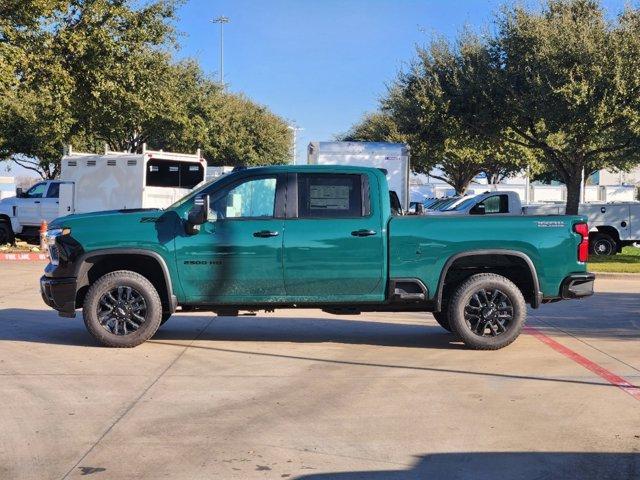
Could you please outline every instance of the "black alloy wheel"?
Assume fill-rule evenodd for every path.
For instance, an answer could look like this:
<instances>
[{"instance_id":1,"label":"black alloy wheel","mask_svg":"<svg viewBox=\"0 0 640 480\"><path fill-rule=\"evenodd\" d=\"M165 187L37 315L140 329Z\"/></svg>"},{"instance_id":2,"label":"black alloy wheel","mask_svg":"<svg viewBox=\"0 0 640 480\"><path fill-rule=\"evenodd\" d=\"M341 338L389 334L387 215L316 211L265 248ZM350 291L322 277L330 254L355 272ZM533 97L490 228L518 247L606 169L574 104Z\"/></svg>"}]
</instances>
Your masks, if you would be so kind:
<instances>
[{"instance_id":1,"label":"black alloy wheel","mask_svg":"<svg viewBox=\"0 0 640 480\"><path fill-rule=\"evenodd\" d=\"M97 314L100 324L109 332L116 335L127 335L137 331L146 320L147 310L147 306L144 297L136 290L129 286L119 286L108 291L102 295L97 306Z\"/></svg>"},{"instance_id":2,"label":"black alloy wheel","mask_svg":"<svg viewBox=\"0 0 640 480\"><path fill-rule=\"evenodd\" d=\"M90 334L101 344L108 347L125 348L134 347L144 342L153 336L157 330L162 319L162 302L157 290L149 279L138 273L124 270L120 270L105 274L94 282L90 287L84 299L83 308L83 315L85 324Z\"/></svg>"},{"instance_id":3,"label":"black alloy wheel","mask_svg":"<svg viewBox=\"0 0 640 480\"><path fill-rule=\"evenodd\" d=\"M480 288L470 297L465 307L464 316L467 324L472 332L477 335L482 337L489 336L496 337L506 332L513 319L514 310L510 299L505 293L498 289L489 290L491 289Z\"/></svg>"},{"instance_id":4,"label":"black alloy wheel","mask_svg":"<svg viewBox=\"0 0 640 480\"><path fill-rule=\"evenodd\" d=\"M473 274L458 286L450 299L448 313L448 318L452 329L469 348L484 350L493 350L505 347L514 341L519 335L526 320L526 303L522 292L512 281L501 275L493 273Z\"/></svg>"}]
</instances>

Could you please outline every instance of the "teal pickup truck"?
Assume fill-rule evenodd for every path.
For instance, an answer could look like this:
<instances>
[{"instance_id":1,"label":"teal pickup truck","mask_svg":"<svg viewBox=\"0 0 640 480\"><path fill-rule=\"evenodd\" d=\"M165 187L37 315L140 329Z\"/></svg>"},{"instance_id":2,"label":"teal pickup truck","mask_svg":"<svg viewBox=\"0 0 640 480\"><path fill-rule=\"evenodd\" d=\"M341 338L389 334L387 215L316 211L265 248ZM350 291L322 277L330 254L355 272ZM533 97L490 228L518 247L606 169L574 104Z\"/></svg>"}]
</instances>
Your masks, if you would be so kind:
<instances>
[{"instance_id":1,"label":"teal pickup truck","mask_svg":"<svg viewBox=\"0 0 640 480\"><path fill-rule=\"evenodd\" d=\"M133 347L149 339L177 309L212 311L220 315L237 315L239 311L272 310L276 308L318 308L337 315L374 311L405 311L432 312L441 326L455 333L469 348L498 349L516 340L526 319L526 303L536 309L543 303L592 295L594 275L586 271L588 229L583 216L493 216L489 213L465 216L401 216L393 209L384 172L374 168L326 166L276 166L240 170L200 187L165 210L112 211L68 216L53 220L46 235L51 259L40 282L43 300L63 316L73 317L80 307L88 330L101 344L113 347Z\"/></svg>"}]
</instances>

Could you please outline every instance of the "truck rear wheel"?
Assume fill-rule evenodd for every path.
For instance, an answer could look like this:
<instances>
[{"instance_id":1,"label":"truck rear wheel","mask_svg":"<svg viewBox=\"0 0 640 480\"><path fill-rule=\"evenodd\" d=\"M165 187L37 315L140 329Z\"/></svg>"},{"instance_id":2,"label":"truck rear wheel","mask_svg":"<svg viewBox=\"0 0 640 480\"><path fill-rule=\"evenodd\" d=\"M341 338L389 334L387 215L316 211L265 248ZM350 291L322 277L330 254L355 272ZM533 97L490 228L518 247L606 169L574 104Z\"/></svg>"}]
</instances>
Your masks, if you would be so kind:
<instances>
[{"instance_id":1,"label":"truck rear wheel","mask_svg":"<svg viewBox=\"0 0 640 480\"><path fill-rule=\"evenodd\" d=\"M136 346L144 342L153 336L160 325L162 317L162 304L157 291L151 282L143 276L131 271L122 270L109 273L98 279L90 288L86 295L83 310L84 322L91 335L101 344L109 347L128 348Z\"/></svg>"},{"instance_id":2,"label":"truck rear wheel","mask_svg":"<svg viewBox=\"0 0 640 480\"><path fill-rule=\"evenodd\" d=\"M13 244L15 240L14 233L10 224L4 221L0 221L0 245L9 244Z\"/></svg>"},{"instance_id":3,"label":"truck rear wheel","mask_svg":"<svg viewBox=\"0 0 640 480\"><path fill-rule=\"evenodd\" d=\"M610 235L603 233L596 233L591 237L590 242L590 253L594 255L600 256L604 256L615 255L617 252L617 242Z\"/></svg>"},{"instance_id":4,"label":"truck rear wheel","mask_svg":"<svg viewBox=\"0 0 640 480\"><path fill-rule=\"evenodd\" d=\"M526 318L526 306L523 295L515 284L505 277L490 273L472 275L458 287L450 301L449 310L449 319L453 332L457 334L469 348L481 350L494 350L502 348L513 342L519 335L524 325Z\"/></svg>"}]
</instances>

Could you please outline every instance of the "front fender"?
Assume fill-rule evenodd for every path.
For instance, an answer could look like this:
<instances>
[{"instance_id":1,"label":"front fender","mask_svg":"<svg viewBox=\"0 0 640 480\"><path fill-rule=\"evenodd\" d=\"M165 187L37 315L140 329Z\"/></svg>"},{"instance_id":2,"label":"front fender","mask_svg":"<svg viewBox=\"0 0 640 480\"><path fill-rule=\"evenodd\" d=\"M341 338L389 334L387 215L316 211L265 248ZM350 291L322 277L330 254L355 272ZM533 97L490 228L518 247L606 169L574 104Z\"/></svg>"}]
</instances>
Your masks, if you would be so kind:
<instances>
[{"instance_id":1,"label":"front fender","mask_svg":"<svg viewBox=\"0 0 640 480\"><path fill-rule=\"evenodd\" d=\"M19 222L16 216L16 212L17 204L13 198L9 198L2 201L0 201L0 219L7 220L10 222L13 232L18 234L22 232L22 226Z\"/></svg>"}]
</instances>

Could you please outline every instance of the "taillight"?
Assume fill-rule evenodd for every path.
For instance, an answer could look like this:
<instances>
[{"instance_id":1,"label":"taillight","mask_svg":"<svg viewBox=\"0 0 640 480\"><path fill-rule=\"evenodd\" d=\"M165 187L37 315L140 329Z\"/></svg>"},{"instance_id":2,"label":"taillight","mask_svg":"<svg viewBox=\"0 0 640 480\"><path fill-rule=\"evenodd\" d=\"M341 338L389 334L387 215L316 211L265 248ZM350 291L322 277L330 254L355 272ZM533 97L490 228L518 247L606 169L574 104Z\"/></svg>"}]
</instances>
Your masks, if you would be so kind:
<instances>
[{"instance_id":1,"label":"taillight","mask_svg":"<svg viewBox=\"0 0 640 480\"><path fill-rule=\"evenodd\" d=\"M588 262L589 242L589 229L587 223L582 222L574 224L573 229L574 231L582 236L582 239L578 247L577 256L579 262Z\"/></svg>"}]
</instances>

